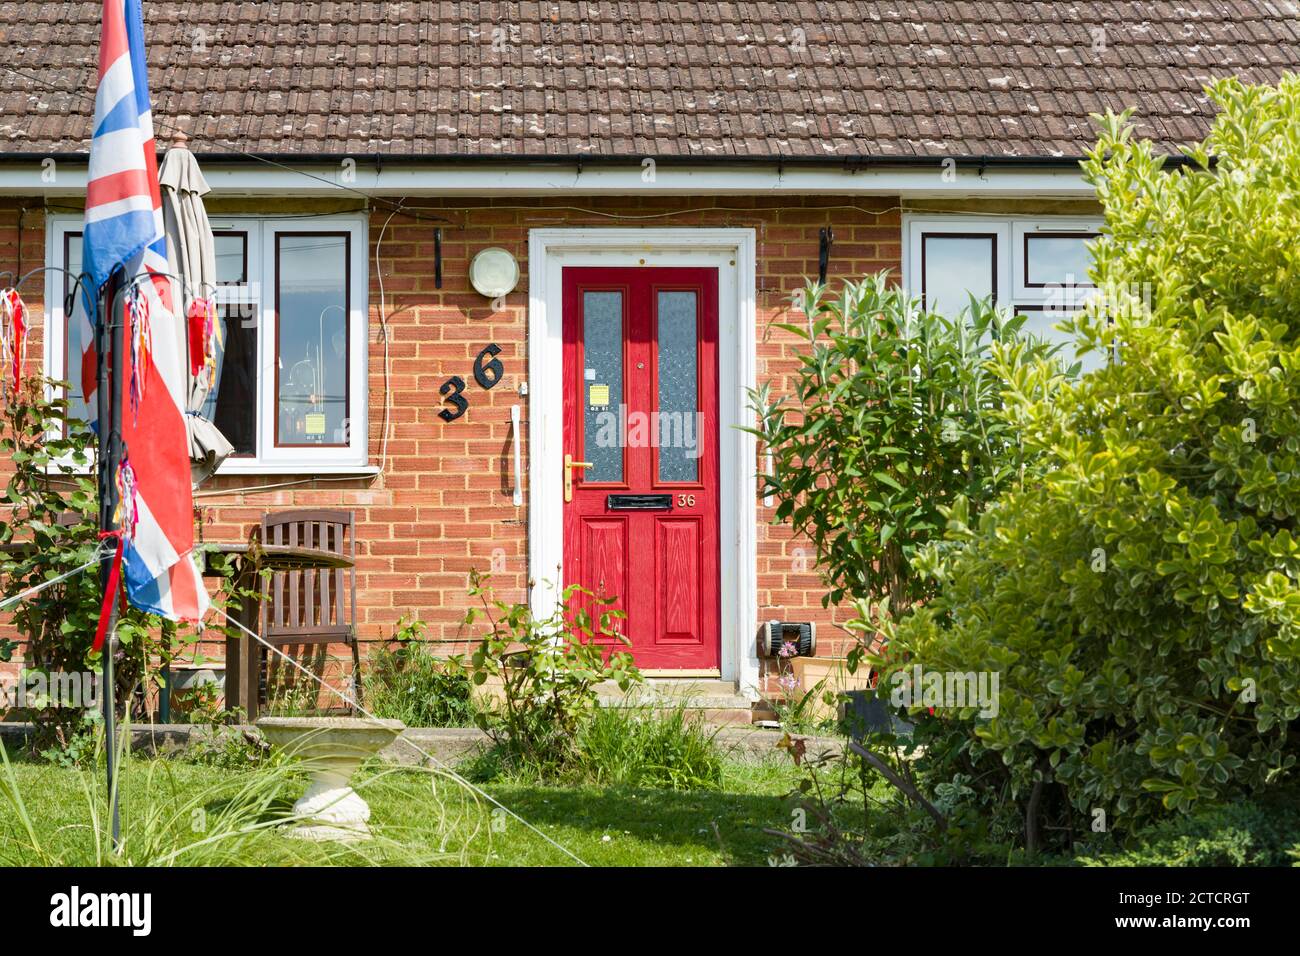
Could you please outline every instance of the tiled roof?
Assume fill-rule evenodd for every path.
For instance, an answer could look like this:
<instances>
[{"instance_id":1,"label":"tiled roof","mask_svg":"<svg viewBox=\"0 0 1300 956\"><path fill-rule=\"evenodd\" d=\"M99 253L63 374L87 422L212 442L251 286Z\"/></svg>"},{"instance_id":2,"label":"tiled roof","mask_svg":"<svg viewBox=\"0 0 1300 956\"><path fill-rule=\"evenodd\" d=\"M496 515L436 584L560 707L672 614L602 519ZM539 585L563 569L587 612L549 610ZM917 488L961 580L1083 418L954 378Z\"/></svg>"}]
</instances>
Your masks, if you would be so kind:
<instances>
[{"instance_id":1,"label":"tiled roof","mask_svg":"<svg viewBox=\"0 0 1300 956\"><path fill-rule=\"evenodd\" d=\"M1078 157L1093 136L1089 112L1135 106L1143 133L1168 152L1205 134L1212 113L1201 85L1223 74L1269 82L1300 64L1300 6L1287 0L1208 0L1077 2L548 2L147 2L145 6L156 121L161 135L176 123L192 136L195 152L219 153L498 156L851 157ZM44 2L0 2L0 152L77 152L87 150L97 54L99 2Z\"/></svg>"}]
</instances>

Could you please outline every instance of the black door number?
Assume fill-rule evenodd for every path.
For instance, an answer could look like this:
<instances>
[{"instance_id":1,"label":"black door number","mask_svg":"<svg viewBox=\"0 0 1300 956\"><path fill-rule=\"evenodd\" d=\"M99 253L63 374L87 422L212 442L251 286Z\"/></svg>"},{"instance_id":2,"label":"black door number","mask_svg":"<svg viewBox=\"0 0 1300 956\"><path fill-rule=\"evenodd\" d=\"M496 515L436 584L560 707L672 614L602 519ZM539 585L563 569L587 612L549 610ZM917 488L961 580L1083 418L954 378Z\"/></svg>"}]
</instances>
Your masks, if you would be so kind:
<instances>
[{"instance_id":1,"label":"black door number","mask_svg":"<svg viewBox=\"0 0 1300 956\"><path fill-rule=\"evenodd\" d=\"M440 394L444 396L446 401L452 405L455 409L443 409L439 411L439 415L445 422L451 422L461 417L468 408L468 401L462 394L465 387L465 381L459 376L453 376L440 387Z\"/></svg>"},{"instance_id":2,"label":"black door number","mask_svg":"<svg viewBox=\"0 0 1300 956\"><path fill-rule=\"evenodd\" d=\"M503 363L496 356L500 354L501 348L494 342L484 347L476 356L473 367L473 375L478 385L485 390L490 390L500 381L504 373ZM440 393L451 407L440 410L438 414L445 422L451 422L461 417L469 407L468 399L462 394L466 386L464 379L457 375L446 380L439 389Z\"/></svg>"}]
</instances>

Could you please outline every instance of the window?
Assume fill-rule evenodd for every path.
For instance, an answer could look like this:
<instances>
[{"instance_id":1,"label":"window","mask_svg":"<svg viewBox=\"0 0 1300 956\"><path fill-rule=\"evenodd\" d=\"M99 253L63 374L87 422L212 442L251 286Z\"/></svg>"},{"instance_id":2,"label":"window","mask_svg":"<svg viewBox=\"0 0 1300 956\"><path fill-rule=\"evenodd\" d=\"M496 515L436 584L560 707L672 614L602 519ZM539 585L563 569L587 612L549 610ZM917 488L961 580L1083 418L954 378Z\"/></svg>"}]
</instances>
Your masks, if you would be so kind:
<instances>
[{"instance_id":1,"label":"window","mask_svg":"<svg viewBox=\"0 0 1300 956\"><path fill-rule=\"evenodd\" d=\"M53 272L50 277L51 285L63 288L58 307L63 313L63 306L72 301L72 296L76 283L76 276L80 274L82 267L82 233L68 231L60 237L60 248L67 273ZM52 331L50 338L60 334L62 371L50 376L58 380L66 380L78 385L81 380L79 359L72 362L67 361L68 324L71 316L62 314L57 329ZM67 418L89 421L90 416L83 399L80 387L74 387L68 396ZM62 424L63 434L67 435L67 419Z\"/></svg>"},{"instance_id":2,"label":"window","mask_svg":"<svg viewBox=\"0 0 1300 956\"><path fill-rule=\"evenodd\" d=\"M980 299L998 294L997 277L996 234L982 233L934 233L921 234L921 298L928 309L946 314L955 314L968 304L971 294Z\"/></svg>"},{"instance_id":3,"label":"window","mask_svg":"<svg viewBox=\"0 0 1300 956\"><path fill-rule=\"evenodd\" d=\"M926 307L953 316L968 304L970 293L977 298L991 297L996 305L1026 317L1025 329L1062 346L1060 354L1067 363L1075 361L1073 338L1055 327L1082 307L1095 292L1088 275L1092 258L1087 243L1099 235L1099 221L1049 218L1030 220L955 216L938 218L905 217L904 276L909 293L921 299ZM1080 359L1084 372L1103 365L1105 357L1091 352Z\"/></svg>"},{"instance_id":4,"label":"window","mask_svg":"<svg viewBox=\"0 0 1300 956\"><path fill-rule=\"evenodd\" d=\"M302 219L212 217L218 286L215 293L222 336L215 384L205 401L201 413L215 423L235 449L220 473L358 471L367 466L367 302L366 222L362 217L345 215ZM82 221L79 217L53 217L50 227L49 255L52 265L80 270ZM47 367L54 378L68 378L66 319L62 300L56 302L46 356ZM51 290L57 290L63 273L52 273Z\"/></svg>"}]
</instances>

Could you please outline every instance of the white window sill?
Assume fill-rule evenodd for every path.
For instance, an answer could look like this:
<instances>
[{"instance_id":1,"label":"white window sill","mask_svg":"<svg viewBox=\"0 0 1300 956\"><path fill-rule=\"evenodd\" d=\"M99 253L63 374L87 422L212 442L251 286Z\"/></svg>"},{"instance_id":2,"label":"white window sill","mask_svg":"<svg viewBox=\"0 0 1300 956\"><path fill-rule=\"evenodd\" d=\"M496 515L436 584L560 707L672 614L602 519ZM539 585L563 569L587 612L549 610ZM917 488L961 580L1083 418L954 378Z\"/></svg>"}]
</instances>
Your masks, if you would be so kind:
<instances>
[{"instance_id":1,"label":"white window sill","mask_svg":"<svg viewBox=\"0 0 1300 956\"><path fill-rule=\"evenodd\" d=\"M227 460L217 471L215 477L248 475L263 476L286 476L294 478L310 478L314 476L370 477L380 474L381 468L377 465L317 464L303 463L231 462ZM94 474L93 466L80 467L52 465L45 472L50 475L83 476Z\"/></svg>"},{"instance_id":2,"label":"white window sill","mask_svg":"<svg viewBox=\"0 0 1300 956\"><path fill-rule=\"evenodd\" d=\"M309 477L313 475L352 476L362 477L380 474L379 465L370 465L310 463L287 463L226 461L217 469L216 477L232 475L286 475L298 477Z\"/></svg>"}]
</instances>

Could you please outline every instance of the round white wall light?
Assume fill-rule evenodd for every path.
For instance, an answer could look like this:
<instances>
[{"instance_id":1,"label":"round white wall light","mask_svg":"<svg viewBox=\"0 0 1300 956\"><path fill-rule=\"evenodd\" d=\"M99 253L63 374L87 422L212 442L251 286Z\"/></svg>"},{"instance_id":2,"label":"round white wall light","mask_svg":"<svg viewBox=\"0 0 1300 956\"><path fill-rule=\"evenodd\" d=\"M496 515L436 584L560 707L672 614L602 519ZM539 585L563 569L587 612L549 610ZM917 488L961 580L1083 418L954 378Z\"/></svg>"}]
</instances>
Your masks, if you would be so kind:
<instances>
[{"instance_id":1,"label":"round white wall light","mask_svg":"<svg viewBox=\"0 0 1300 956\"><path fill-rule=\"evenodd\" d=\"M520 272L516 259L508 250L498 247L491 247L482 250L474 257L470 265L469 276L473 288L482 295L489 298L496 298L507 294L514 290L519 280Z\"/></svg>"}]
</instances>

